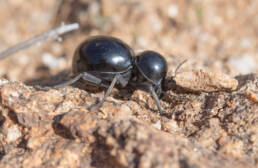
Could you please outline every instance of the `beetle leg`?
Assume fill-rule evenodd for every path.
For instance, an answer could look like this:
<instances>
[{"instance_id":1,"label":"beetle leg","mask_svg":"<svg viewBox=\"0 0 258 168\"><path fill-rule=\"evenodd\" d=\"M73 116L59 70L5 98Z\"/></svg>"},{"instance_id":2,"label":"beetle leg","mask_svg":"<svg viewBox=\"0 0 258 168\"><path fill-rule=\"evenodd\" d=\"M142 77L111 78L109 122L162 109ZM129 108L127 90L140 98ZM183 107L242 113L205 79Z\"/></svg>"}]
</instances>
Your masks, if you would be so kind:
<instances>
[{"instance_id":1,"label":"beetle leg","mask_svg":"<svg viewBox=\"0 0 258 168\"><path fill-rule=\"evenodd\" d=\"M99 78L86 72L81 73L82 75L82 79L91 84L98 86L107 87L107 86L102 84L102 80Z\"/></svg>"},{"instance_id":2,"label":"beetle leg","mask_svg":"<svg viewBox=\"0 0 258 168\"><path fill-rule=\"evenodd\" d=\"M102 80L98 78L93 75L90 74L86 72L82 72L84 73L81 73L72 79L68 81L58 85L54 86L54 88L60 88L65 86L70 85L76 82L80 79L82 79L86 81L86 82L91 84L94 85L108 88L108 86L102 83Z\"/></svg>"},{"instance_id":3,"label":"beetle leg","mask_svg":"<svg viewBox=\"0 0 258 168\"><path fill-rule=\"evenodd\" d=\"M119 74L115 75L115 76L112 81L105 94L102 100L97 104L90 107L90 109L94 108L98 108L99 107L103 104L106 99L110 94L116 83L119 79Z\"/></svg>"},{"instance_id":4,"label":"beetle leg","mask_svg":"<svg viewBox=\"0 0 258 168\"><path fill-rule=\"evenodd\" d=\"M162 110L159 98L156 92L155 91L155 90L151 84L141 83L135 83L131 85L135 86L133 87L138 87L138 88L146 90L150 92L151 92L152 95L157 105L158 109L160 113L161 114L162 114Z\"/></svg>"},{"instance_id":5,"label":"beetle leg","mask_svg":"<svg viewBox=\"0 0 258 168\"><path fill-rule=\"evenodd\" d=\"M70 85L74 83L79 80L82 76L82 74L80 74L78 75L72 79L63 83L59 84L60 85L55 85L54 88L60 88L65 86Z\"/></svg>"},{"instance_id":6,"label":"beetle leg","mask_svg":"<svg viewBox=\"0 0 258 168\"><path fill-rule=\"evenodd\" d=\"M118 79L117 79L122 86L123 87L125 87L126 86L128 82L126 81L122 75L118 74L116 75Z\"/></svg>"}]
</instances>

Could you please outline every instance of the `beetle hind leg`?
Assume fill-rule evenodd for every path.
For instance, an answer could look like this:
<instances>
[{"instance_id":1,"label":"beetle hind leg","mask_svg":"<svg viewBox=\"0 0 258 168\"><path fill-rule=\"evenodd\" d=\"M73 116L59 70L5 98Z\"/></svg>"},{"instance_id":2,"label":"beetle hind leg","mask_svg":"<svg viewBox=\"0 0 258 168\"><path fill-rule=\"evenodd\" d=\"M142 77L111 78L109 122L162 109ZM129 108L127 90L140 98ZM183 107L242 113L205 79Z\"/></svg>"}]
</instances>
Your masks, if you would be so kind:
<instances>
[{"instance_id":1,"label":"beetle hind leg","mask_svg":"<svg viewBox=\"0 0 258 168\"><path fill-rule=\"evenodd\" d=\"M65 86L70 85L76 82L81 79L82 79L88 83L92 85L99 86L103 87L108 88L108 86L104 84L103 84L101 79L96 77L96 76L90 74L86 72L83 72L79 74L70 80L55 86L53 87L56 88L60 88Z\"/></svg>"},{"instance_id":2,"label":"beetle hind leg","mask_svg":"<svg viewBox=\"0 0 258 168\"><path fill-rule=\"evenodd\" d=\"M70 85L76 82L81 79L82 79L88 83L92 85L99 86L103 87L108 88L103 98L99 103L91 105L89 109L95 109L101 107L101 106L110 94L112 90L116 84L118 82L122 84L122 85L126 82L120 74L115 75L115 76L112 81L110 85L109 86L103 83L103 81L99 78L86 72L82 72L84 73L81 73L72 79L59 85L54 86L54 88L60 88L65 86Z\"/></svg>"}]
</instances>

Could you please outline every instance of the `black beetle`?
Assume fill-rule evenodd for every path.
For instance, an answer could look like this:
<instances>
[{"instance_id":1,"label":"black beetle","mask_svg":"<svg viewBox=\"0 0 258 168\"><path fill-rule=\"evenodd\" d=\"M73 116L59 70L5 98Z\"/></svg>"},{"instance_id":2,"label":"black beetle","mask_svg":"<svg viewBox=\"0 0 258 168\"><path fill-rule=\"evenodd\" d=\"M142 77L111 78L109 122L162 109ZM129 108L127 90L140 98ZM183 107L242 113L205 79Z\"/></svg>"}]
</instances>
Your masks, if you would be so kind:
<instances>
[{"instance_id":1,"label":"black beetle","mask_svg":"<svg viewBox=\"0 0 258 168\"><path fill-rule=\"evenodd\" d=\"M94 36L83 42L79 45L75 52L73 60L72 70L75 77L69 81L60 85L56 86L57 88L62 86L69 85L81 79L92 85L108 88L106 92L103 99L95 106L99 107L106 99L114 86L123 87L128 85L136 88L140 88L148 91L152 93L152 95L155 100L158 107L159 112L162 113L160 102L158 96L163 91L161 86L163 81L166 76L167 70L167 63L165 59L158 53L153 51L145 51L139 54L135 58L133 52L131 48L125 43L117 38L106 36Z\"/></svg>"}]
</instances>

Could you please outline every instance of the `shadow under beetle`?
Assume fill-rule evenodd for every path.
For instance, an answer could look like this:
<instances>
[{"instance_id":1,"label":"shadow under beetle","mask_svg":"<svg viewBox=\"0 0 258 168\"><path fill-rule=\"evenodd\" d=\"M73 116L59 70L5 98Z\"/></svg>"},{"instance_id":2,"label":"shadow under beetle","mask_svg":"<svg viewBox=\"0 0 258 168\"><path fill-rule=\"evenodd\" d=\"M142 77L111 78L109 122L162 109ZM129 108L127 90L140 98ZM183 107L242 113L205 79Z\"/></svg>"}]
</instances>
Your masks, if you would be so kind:
<instances>
[{"instance_id":1,"label":"shadow under beetle","mask_svg":"<svg viewBox=\"0 0 258 168\"><path fill-rule=\"evenodd\" d=\"M134 54L132 50L127 44L120 40L116 38L107 36L94 36L81 43L76 50L73 59L72 69L74 76L74 78L62 84L55 86L58 88L64 86L69 85L81 79L82 79L88 84L103 87L107 89L103 99L94 107L100 107L109 95L113 87L124 87L128 85L137 88L145 90L151 92L152 95L156 102L159 112L162 113L162 109L160 103L158 95L160 95L162 91L162 82L166 76L167 70L167 63L165 59L158 53L153 51L145 51L141 53L134 57Z\"/></svg>"}]
</instances>

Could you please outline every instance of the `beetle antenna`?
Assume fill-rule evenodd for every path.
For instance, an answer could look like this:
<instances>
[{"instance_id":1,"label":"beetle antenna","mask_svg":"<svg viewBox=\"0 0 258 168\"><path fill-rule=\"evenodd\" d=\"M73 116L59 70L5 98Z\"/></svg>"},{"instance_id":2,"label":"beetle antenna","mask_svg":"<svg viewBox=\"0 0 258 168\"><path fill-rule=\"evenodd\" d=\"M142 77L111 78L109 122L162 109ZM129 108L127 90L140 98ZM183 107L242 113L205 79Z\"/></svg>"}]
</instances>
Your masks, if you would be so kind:
<instances>
[{"instance_id":1,"label":"beetle antenna","mask_svg":"<svg viewBox=\"0 0 258 168\"><path fill-rule=\"evenodd\" d=\"M186 59L180 63L177 67L173 73L172 71L172 78L175 78L179 69L181 69L179 68L189 60Z\"/></svg>"}]
</instances>

